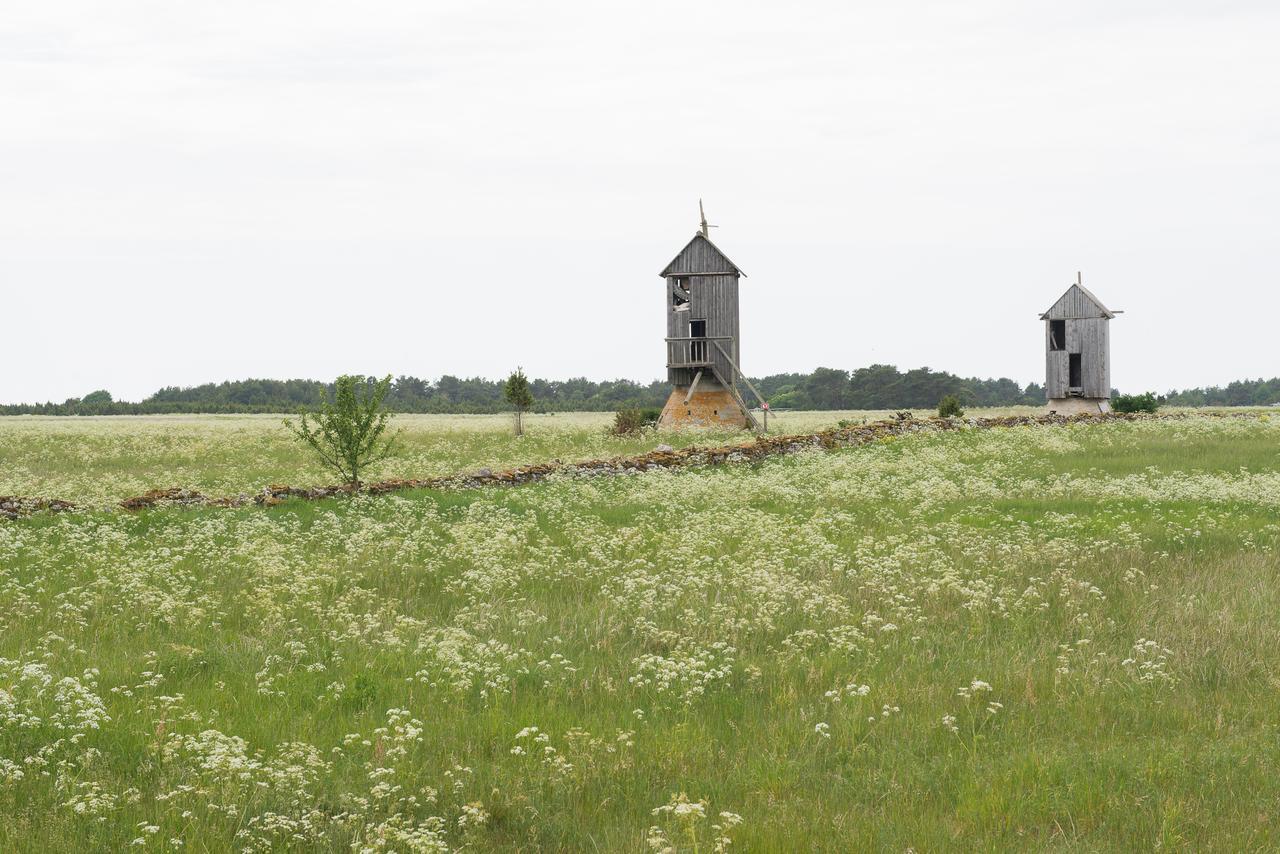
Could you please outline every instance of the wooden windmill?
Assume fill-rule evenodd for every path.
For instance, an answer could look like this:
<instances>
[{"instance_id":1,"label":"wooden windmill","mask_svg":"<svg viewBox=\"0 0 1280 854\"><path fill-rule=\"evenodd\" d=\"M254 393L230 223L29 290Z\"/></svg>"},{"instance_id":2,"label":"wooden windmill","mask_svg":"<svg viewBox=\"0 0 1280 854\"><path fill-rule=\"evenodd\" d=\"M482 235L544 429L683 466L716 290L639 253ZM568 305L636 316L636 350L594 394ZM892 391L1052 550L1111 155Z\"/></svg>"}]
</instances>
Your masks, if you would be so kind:
<instances>
[{"instance_id":1,"label":"wooden windmill","mask_svg":"<svg viewBox=\"0 0 1280 854\"><path fill-rule=\"evenodd\" d=\"M660 424L667 427L690 426L731 426L755 428L759 426L737 387L740 381L759 399L755 389L740 371L739 306L739 279L746 275L709 239L709 225L700 199L700 229L659 275L666 281L665 306L667 318L666 346L668 378L673 388L661 415Z\"/></svg>"},{"instance_id":2,"label":"wooden windmill","mask_svg":"<svg viewBox=\"0 0 1280 854\"><path fill-rule=\"evenodd\" d=\"M1079 273L1076 281L1040 318L1045 321L1046 345L1046 395L1049 409L1064 414L1083 412L1109 412L1111 396L1109 322L1119 313L1108 309L1094 294L1084 287Z\"/></svg>"}]
</instances>

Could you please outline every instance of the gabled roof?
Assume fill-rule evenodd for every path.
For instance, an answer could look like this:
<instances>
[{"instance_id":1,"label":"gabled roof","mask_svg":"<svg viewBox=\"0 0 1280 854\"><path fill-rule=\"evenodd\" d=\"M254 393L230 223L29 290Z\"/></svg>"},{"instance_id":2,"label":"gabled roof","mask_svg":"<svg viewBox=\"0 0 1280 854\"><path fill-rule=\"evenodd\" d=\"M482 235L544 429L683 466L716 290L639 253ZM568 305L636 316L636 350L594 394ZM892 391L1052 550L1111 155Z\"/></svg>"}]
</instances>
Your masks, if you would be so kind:
<instances>
[{"instance_id":1,"label":"gabled roof","mask_svg":"<svg viewBox=\"0 0 1280 854\"><path fill-rule=\"evenodd\" d=\"M699 231L675 257L659 275L663 277L678 275L693 275L723 273L731 273L746 276L733 262L706 237Z\"/></svg>"},{"instance_id":2,"label":"gabled roof","mask_svg":"<svg viewBox=\"0 0 1280 854\"><path fill-rule=\"evenodd\" d=\"M1080 283L1071 285L1063 295L1045 312L1041 315L1041 319L1054 319L1100 317L1111 319L1115 317L1115 313L1110 310L1093 294Z\"/></svg>"}]
</instances>

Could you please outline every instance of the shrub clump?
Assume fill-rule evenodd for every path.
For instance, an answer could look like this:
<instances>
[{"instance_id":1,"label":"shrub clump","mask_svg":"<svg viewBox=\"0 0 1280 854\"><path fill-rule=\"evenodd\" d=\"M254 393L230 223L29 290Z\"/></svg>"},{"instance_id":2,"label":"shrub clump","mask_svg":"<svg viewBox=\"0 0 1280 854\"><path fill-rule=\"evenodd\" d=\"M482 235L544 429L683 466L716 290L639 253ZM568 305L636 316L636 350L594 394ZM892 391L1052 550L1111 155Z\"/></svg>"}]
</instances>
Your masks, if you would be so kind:
<instances>
[{"instance_id":1,"label":"shrub clump","mask_svg":"<svg viewBox=\"0 0 1280 854\"><path fill-rule=\"evenodd\" d=\"M1152 391L1138 395L1119 395L1112 399L1112 410L1120 413L1135 413L1140 412L1155 413L1159 407L1159 401Z\"/></svg>"},{"instance_id":2,"label":"shrub clump","mask_svg":"<svg viewBox=\"0 0 1280 854\"><path fill-rule=\"evenodd\" d=\"M960 417L964 415L964 410L958 397L953 394L948 394L942 398L938 405L938 415L943 418Z\"/></svg>"},{"instance_id":3,"label":"shrub clump","mask_svg":"<svg viewBox=\"0 0 1280 854\"><path fill-rule=\"evenodd\" d=\"M609 432L616 436L634 435L648 428L656 426L661 414L661 408L648 407L650 408L636 408L619 410L615 415L615 420Z\"/></svg>"}]
</instances>

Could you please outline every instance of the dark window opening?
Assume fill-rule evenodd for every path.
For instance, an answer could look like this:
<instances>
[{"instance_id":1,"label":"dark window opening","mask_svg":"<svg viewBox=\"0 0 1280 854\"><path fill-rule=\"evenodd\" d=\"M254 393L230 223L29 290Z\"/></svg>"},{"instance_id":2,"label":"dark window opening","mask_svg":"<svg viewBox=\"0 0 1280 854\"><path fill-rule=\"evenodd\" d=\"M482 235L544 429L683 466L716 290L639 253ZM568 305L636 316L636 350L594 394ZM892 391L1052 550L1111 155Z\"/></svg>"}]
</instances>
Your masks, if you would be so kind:
<instances>
[{"instance_id":1,"label":"dark window opening","mask_svg":"<svg viewBox=\"0 0 1280 854\"><path fill-rule=\"evenodd\" d=\"M1051 320L1049 323L1049 349L1052 351L1060 351L1065 350L1066 338L1065 320Z\"/></svg>"},{"instance_id":2,"label":"dark window opening","mask_svg":"<svg viewBox=\"0 0 1280 854\"><path fill-rule=\"evenodd\" d=\"M1082 385L1082 357L1080 353L1071 353L1069 356L1069 380L1068 384L1070 388L1080 388Z\"/></svg>"}]
</instances>

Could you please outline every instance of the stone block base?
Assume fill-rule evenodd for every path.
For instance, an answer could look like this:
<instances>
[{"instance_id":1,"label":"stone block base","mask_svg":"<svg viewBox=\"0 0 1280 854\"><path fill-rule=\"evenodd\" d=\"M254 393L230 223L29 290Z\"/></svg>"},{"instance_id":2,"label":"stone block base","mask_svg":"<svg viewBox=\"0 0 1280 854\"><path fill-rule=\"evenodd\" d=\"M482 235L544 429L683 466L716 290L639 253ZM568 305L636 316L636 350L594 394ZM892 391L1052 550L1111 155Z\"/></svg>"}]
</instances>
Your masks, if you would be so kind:
<instances>
[{"instance_id":1,"label":"stone block base","mask_svg":"<svg viewBox=\"0 0 1280 854\"><path fill-rule=\"evenodd\" d=\"M1045 410L1055 412L1059 415L1094 414L1111 412L1110 400L1106 398L1096 398L1070 397L1069 398L1049 399Z\"/></svg>"},{"instance_id":2,"label":"stone block base","mask_svg":"<svg viewBox=\"0 0 1280 854\"><path fill-rule=\"evenodd\" d=\"M709 386L704 382L699 385L686 405L685 398L688 393L688 386L675 386L664 407L658 423L661 428L674 429L689 427L707 428L712 427L722 428L727 427L744 428L748 426L746 417L728 390L717 385Z\"/></svg>"}]
</instances>

